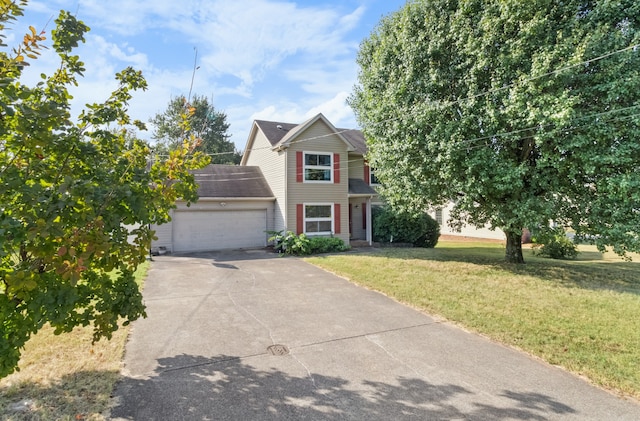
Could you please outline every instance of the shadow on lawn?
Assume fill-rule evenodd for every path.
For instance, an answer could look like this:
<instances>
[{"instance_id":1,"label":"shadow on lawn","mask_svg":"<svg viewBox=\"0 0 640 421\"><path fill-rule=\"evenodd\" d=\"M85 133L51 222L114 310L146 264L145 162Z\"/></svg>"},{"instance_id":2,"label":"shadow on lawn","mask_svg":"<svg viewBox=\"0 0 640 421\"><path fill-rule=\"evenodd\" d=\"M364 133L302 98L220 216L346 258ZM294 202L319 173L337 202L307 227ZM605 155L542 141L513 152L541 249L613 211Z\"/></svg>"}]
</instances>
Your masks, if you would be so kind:
<instances>
[{"instance_id":1,"label":"shadow on lawn","mask_svg":"<svg viewBox=\"0 0 640 421\"><path fill-rule=\"evenodd\" d=\"M81 371L63 377L48 384L36 384L29 382L25 382L9 386L0 387L0 419L13 421L52 420L75 420L96 419L108 408L112 391L110 387L120 375L117 371Z\"/></svg>"},{"instance_id":2,"label":"shadow on lawn","mask_svg":"<svg viewBox=\"0 0 640 421\"><path fill-rule=\"evenodd\" d=\"M399 378L397 384L368 381L355 385L344 379L314 374L308 377L295 377L274 368L264 371L242 362L240 358L223 356L211 359L199 356L181 355L175 357L160 359L155 375L147 379L125 378L116 389L116 403L111 412L113 420L142 420L171 419L296 420L301 419L324 420L340 420L351 419L366 420L491 419L495 420L506 419L540 420L575 412L573 409L545 395L504 391L498 398L502 406L494 406L486 402L474 402L482 397L456 384L435 385L418 378ZM274 358L293 358L287 356Z\"/></svg>"},{"instance_id":3,"label":"shadow on lawn","mask_svg":"<svg viewBox=\"0 0 640 421\"><path fill-rule=\"evenodd\" d=\"M605 261L601 253L588 251L582 252L576 260L557 260L534 256L532 250L528 249L523 250L524 254L525 264L509 264L504 261L504 248L498 247L453 247L449 248L445 246L432 249L409 248L403 249L384 249L380 251L361 253L363 255L380 256L382 252L387 257L407 260L411 259L430 260L442 262L457 262L475 264L498 270L508 271L520 275L532 276L568 287L582 288L597 290L608 290L627 293L640 294L640 263L634 262L618 261L620 262Z\"/></svg>"}]
</instances>

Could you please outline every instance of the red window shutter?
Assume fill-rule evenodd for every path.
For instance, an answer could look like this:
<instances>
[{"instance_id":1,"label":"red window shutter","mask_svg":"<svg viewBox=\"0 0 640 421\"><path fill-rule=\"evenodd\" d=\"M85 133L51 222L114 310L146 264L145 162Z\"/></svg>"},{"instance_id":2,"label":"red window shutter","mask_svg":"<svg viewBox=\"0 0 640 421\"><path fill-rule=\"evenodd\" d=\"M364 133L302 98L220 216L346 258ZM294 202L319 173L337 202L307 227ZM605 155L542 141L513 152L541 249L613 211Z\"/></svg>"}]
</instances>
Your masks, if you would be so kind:
<instances>
[{"instance_id":1,"label":"red window shutter","mask_svg":"<svg viewBox=\"0 0 640 421\"><path fill-rule=\"evenodd\" d=\"M336 203L335 205L334 203L334 222L335 234L340 234L341 232L341 227L340 220L341 222L340 209L340 204Z\"/></svg>"},{"instance_id":2,"label":"red window shutter","mask_svg":"<svg viewBox=\"0 0 640 421\"><path fill-rule=\"evenodd\" d=\"M366 202L363 202L361 206L362 206L362 228L365 229L366 229L366 221L367 223L366 217L367 213Z\"/></svg>"},{"instance_id":3,"label":"red window shutter","mask_svg":"<svg viewBox=\"0 0 640 421\"><path fill-rule=\"evenodd\" d=\"M296 230L298 235L304 232L304 213L303 205L301 204L297 204L296 207Z\"/></svg>"},{"instance_id":4,"label":"red window shutter","mask_svg":"<svg viewBox=\"0 0 640 421\"><path fill-rule=\"evenodd\" d=\"M366 163L364 166L364 180L368 186L370 183L370 169L368 165Z\"/></svg>"},{"instance_id":5,"label":"red window shutter","mask_svg":"<svg viewBox=\"0 0 640 421\"><path fill-rule=\"evenodd\" d=\"M303 182L303 153L302 151L298 151L297 153L296 151L296 181L299 182Z\"/></svg>"},{"instance_id":6,"label":"red window shutter","mask_svg":"<svg viewBox=\"0 0 640 421\"><path fill-rule=\"evenodd\" d=\"M337 153L335 153L333 159L334 157L334 183L336 184L340 183L340 155Z\"/></svg>"}]
</instances>

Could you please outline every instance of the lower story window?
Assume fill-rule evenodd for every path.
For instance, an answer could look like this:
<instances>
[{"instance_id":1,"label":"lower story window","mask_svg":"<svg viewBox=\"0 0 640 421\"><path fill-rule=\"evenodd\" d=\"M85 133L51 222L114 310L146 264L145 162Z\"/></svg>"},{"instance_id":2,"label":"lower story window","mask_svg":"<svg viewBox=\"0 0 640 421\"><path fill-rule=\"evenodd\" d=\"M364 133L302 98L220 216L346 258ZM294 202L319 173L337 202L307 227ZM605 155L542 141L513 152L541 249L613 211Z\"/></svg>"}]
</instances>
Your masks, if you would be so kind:
<instances>
[{"instance_id":1,"label":"lower story window","mask_svg":"<svg viewBox=\"0 0 640 421\"><path fill-rule=\"evenodd\" d=\"M330 204L308 204L304 206L304 221L305 233L310 234L331 234L333 230L333 206Z\"/></svg>"}]
</instances>

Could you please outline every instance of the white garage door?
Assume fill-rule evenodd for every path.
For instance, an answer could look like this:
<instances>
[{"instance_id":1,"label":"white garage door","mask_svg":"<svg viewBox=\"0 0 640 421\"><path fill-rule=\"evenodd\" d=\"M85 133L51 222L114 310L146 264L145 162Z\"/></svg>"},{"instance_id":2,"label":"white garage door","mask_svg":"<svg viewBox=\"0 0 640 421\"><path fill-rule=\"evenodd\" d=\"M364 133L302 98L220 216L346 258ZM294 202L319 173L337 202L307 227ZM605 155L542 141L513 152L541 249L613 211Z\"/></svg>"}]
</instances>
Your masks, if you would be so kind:
<instances>
[{"instance_id":1,"label":"white garage door","mask_svg":"<svg viewBox=\"0 0 640 421\"><path fill-rule=\"evenodd\" d=\"M172 220L173 242L173 252L186 252L242 248L264 247L266 243L266 210L210 211L198 211L188 210L175 212Z\"/></svg>"}]
</instances>

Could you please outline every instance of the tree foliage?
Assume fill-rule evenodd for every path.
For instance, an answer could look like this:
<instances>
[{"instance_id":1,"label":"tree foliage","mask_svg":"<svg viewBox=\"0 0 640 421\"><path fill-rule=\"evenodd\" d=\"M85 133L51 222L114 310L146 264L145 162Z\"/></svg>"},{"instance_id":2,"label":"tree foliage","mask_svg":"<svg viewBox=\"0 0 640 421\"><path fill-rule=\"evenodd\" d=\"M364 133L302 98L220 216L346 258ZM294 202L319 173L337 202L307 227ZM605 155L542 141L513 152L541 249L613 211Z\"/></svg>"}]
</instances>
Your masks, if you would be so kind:
<instances>
[{"instance_id":1,"label":"tree foliage","mask_svg":"<svg viewBox=\"0 0 640 421\"><path fill-rule=\"evenodd\" d=\"M183 95L171 99L167 108L163 113L156 114L150 121L155 127L153 137L157 142L155 148L157 154L162 155L180 146L185 132L181 116L186 113L190 116L187 122L189 125L189 133L199 139L199 145L197 150L211 156L212 163L221 164L239 164L242 155L235 149L234 143L229 140L227 117L225 113L217 110L205 97L195 95L190 102Z\"/></svg>"},{"instance_id":2,"label":"tree foliage","mask_svg":"<svg viewBox=\"0 0 640 421\"><path fill-rule=\"evenodd\" d=\"M369 143L369 159L383 185L383 194L394 207L414 209L454 202L452 225L466 223L480 227L487 225L504 230L507 236L507 261L523 262L520 241L522 228L549 226L549 221L574 229L578 237L593 238L601 250L610 245L619 254L639 250L640 204L640 3L633 0L608 1L496 0L425 0L410 2L399 11L383 19L373 33L361 45L358 60L360 68L359 81L350 100Z\"/></svg>"},{"instance_id":3,"label":"tree foliage","mask_svg":"<svg viewBox=\"0 0 640 421\"><path fill-rule=\"evenodd\" d=\"M206 157L192 153L195 139L189 137L162 163L149 164L150 150L147 144L129 135L126 129L134 125L143 128L143 124L129 118L126 107L133 91L146 88L146 82L139 71L128 68L116 74L117 87L104 102L87 105L77 119L71 119L69 86L76 85L85 68L79 57L72 50L82 42L88 27L67 12L61 11L52 34L52 47L60 57L60 65L51 76L43 75L35 87L21 83L21 76L45 45L46 36L31 27L20 46L0 53L0 378L15 371L24 343L47 322L59 333L71 331L75 326L94 324L94 340L111 336L121 318L126 323L146 314L140 292L132 275L139 264L145 261L153 234L148 225L166 222L177 197L192 201L197 199L195 182L188 170L206 165ZM15 22L26 6L26 1L0 3L0 26L2 39L6 39L6 23Z\"/></svg>"}]
</instances>

